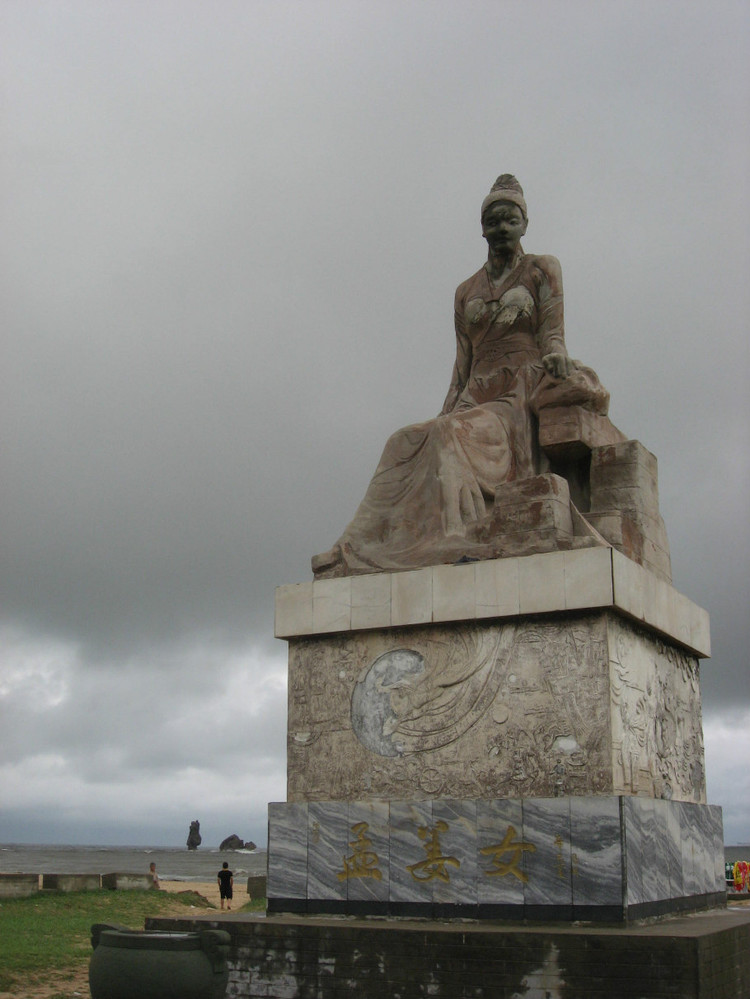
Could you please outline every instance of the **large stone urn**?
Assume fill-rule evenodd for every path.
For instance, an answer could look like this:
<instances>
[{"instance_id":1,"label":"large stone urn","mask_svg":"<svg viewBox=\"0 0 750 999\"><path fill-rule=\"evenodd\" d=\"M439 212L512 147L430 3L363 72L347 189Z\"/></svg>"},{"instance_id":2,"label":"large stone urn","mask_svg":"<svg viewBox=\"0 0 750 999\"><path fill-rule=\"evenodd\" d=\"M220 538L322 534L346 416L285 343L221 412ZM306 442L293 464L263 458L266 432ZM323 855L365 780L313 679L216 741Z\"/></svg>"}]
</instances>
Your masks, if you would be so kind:
<instances>
[{"instance_id":1,"label":"large stone urn","mask_svg":"<svg viewBox=\"0 0 750 999\"><path fill-rule=\"evenodd\" d=\"M89 969L89 982L92 999L223 999L228 978L227 958L231 938L225 931L211 930L191 932L139 931L103 924L93 924L91 940L94 950Z\"/></svg>"}]
</instances>

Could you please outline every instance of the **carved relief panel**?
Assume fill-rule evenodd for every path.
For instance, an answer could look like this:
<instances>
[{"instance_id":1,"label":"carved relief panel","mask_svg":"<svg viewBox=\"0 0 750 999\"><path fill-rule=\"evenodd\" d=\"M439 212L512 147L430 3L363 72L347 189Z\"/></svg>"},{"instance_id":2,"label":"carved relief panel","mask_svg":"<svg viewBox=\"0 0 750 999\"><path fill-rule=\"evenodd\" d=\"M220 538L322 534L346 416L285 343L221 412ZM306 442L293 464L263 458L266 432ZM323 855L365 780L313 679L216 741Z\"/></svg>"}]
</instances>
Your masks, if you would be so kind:
<instances>
[{"instance_id":1,"label":"carved relief panel","mask_svg":"<svg viewBox=\"0 0 750 999\"><path fill-rule=\"evenodd\" d=\"M288 765L288 800L319 799L547 796L606 792L612 788L612 752L609 724L610 681L606 615L592 614L562 619L489 624L470 623L362 632L290 642Z\"/></svg>"},{"instance_id":2,"label":"carved relief panel","mask_svg":"<svg viewBox=\"0 0 750 999\"><path fill-rule=\"evenodd\" d=\"M609 626L609 639L612 685L612 727L615 792L704 803L706 799L698 660L676 647L661 641L622 619L612 616Z\"/></svg>"}]
</instances>

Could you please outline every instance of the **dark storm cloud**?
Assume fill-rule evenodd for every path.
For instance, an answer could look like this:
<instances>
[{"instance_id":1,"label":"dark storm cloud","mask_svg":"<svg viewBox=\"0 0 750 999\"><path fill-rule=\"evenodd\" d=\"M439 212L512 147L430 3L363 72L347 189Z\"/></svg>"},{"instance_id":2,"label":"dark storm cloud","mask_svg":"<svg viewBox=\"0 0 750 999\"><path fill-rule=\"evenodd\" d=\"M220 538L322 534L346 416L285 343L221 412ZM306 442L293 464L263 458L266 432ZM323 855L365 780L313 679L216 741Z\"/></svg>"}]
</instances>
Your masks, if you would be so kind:
<instances>
[{"instance_id":1,"label":"dark storm cloud","mask_svg":"<svg viewBox=\"0 0 750 999\"><path fill-rule=\"evenodd\" d=\"M106 788L138 787L168 825L192 809L191 793L222 785L214 807L262 818L265 800L284 797L284 648L273 640L273 586L309 578L309 556L328 547L354 512L389 431L439 411L453 363L452 290L483 261L478 205L498 172L514 170L525 187L531 218L525 248L562 258L570 351L596 369L612 394L612 420L659 458L661 503L672 547L675 586L712 612L714 658L702 669L707 731L740 733L748 702L746 675L748 345L748 125L747 12L737 5L565 4L223 3L81 3L4 3L6 122L4 464L6 662L1 689L8 720L2 770L26 830L59 804L54 788L68 784L72 830L94 795L107 802L102 829L127 820Z\"/></svg>"}]
</instances>

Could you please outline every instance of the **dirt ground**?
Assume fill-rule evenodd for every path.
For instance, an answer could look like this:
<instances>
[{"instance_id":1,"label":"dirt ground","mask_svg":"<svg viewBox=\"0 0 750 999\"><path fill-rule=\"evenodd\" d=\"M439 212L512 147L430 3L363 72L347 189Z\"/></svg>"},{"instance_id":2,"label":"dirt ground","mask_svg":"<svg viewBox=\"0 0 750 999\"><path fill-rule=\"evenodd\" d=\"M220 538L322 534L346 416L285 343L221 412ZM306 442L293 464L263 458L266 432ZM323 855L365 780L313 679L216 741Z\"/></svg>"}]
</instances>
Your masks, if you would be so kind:
<instances>
[{"instance_id":1,"label":"dirt ground","mask_svg":"<svg viewBox=\"0 0 750 999\"><path fill-rule=\"evenodd\" d=\"M0 991L0 999L80 999L91 999L88 983L88 966L76 970L61 972L51 969L10 992ZM186 891L194 891L203 896L217 910L216 916L221 918L218 884L214 882L189 882L161 881L161 890L174 894ZM170 916L189 916L191 910L175 899L174 905L163 910L159 915ZM242 907L248 900L244 880L239 887L235 885L234 898L232 902L233 909ZM211 911L202 907L201 912Z\"/></svg>"},{"instance_id":2,"label":"dirt ground","mask_svg":"<svg viewBox=\"0 0 750 999\"><path fill-rule=\"evenodd\" d=\"M90 993L88 983L88 967L62 973L58 973L52 970L37 979L31 980L10 992L0 992L0 999L77 999L81 997L85 999L90 999Z\"/></svg>"}]
</instances>

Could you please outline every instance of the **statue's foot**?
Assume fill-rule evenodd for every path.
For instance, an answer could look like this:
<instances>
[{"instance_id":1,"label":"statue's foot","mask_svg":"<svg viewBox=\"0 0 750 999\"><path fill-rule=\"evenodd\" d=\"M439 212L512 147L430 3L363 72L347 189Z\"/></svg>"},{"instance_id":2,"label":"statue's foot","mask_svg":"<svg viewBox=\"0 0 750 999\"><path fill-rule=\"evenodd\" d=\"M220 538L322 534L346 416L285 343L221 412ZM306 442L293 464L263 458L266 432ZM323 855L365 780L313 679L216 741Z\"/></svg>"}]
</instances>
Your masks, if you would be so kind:
<instances>
[{"instance_id":1,"label":"statue's foot","mask_svg":"<svg viewBox=\"0 0 750 999\"><path fill-rule=\"evenodd\" d=\"M311 560L312 571L315 577L322 578L327 578L342 575L343 557L341 546L338 543L326 552L313 556Z\"/></svg>"}]
</instances>

